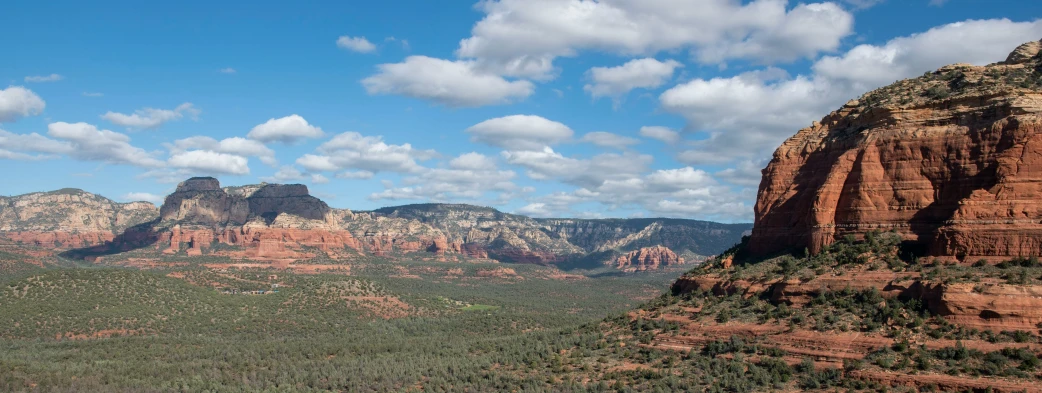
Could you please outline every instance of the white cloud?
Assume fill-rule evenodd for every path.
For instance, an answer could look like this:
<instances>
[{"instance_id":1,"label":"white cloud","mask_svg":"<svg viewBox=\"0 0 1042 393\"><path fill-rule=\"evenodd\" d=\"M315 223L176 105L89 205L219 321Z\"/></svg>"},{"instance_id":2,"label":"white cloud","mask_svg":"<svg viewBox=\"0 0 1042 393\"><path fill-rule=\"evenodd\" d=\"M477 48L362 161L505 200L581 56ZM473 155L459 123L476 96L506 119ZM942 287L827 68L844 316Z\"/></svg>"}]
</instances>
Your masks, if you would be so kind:
<instances>
[{"instance_id":1,"label":"white cloud","mask_svg":"<svg viewBox=\"0 0 1042 393\"><path fill-rule=\"evenodd\" d=\"M762 178L762 168L766 167L768 159L757 161L747 160L738 162L734 167L722 170L715 173L715 177L722 179L729 183L741 186L757 188Z\"/></svg>"},{"instance_id":2,"label":"white cloud","mask_svg":"<svg viewBox=\"0 0 1042 393\"><path fill-rule=\"evenodd\" d=\"M123 195L122 200L129 202L144 201L149 202L155 205L160 205L164 202L165 196L159 195L143 192L132 192Z\"/></svg>"},{"instance_id":3,"label":"white cloud","mask_svg":"<svg viewBox=\"0 0 1042 393\"><path fill-rule=\"evenodd\" d=\"M276 183L283 183L295 181L300 181L308 178L308 175L291 166L283 166L275 173L269 177L261 177L261 181Z\"/></svg>"},{"instance_id":4,"label":"white cloud","mask_svg":"<svg viewBox=\"0 0 1042 393\"><path fill-rule=\"evenodd\" d=\"M904 78L912 77L948 64L963 63L982 65L1003 60L1014 48L1025 42L1037 40L1042 36L1042 19L1031 22L1013 22L1007 19L965 21L935 27L925 32L892 39L882 46L868 45L859 45L841 56L827 56L816 62L813 67L816 74L834 81L850 83L860 90L876 88Z\"/></svg>"},{"instance_id":5,"label":"white cloud","mask_svg":"<svg viewBox=\"0 0 1042 393\"><path fill-rule=\"evenodd\" d=\"M93 125L85 123L74 123L56 122L48 125L48 136L61 140L71 145L71 149L63 153L73 158L88 161L96 161L114 164L124 164L145 167L160 167L164 166L163 162L156 159L146 151L130 144L130 139L127 135L112 131L99 129Z\"/></svg>"},{"instance_id":6,"label":"white cloud","mask_svg":"<svg viewBox=\"0 0 1042 393\"><path fill-rule=\"evenodd\" d=\"M223 68L217 71L220 73L225 74L236 74L237 72L237 70L233 68L229 67L225 68Z\"/></svg>"},{"instance_id":7,"label":"white cloud","mask_svg":"<svg viewBox=\"0 0 1042 393\"><path fill-rule=\"evenodd\" d=\"M196 136L177 140L171 144L166 145L173 155L190 150L207 150L241 156L252 157L256 157L266 164L274 166L278 163L275 157L275 152L260 142L239 137L228 138L218 141L212 138L204 136Z\"/></svg>"},{"instance_id":8,"label":"white cloud","mask_svg":"<svg viewBox=\"0 0 1042 393\"><path fill-rule=\"evenodd\" d=\"M645 58L632 60L622 65L615 67L595 67L590 69L587 74L592 83L584 86L584 90L591 94L593 98L606 97L613 97L618 104L618 99L630 91L638 88L651 89L664 85L672 76L675 69L684 65L674 60L660 61L653 58Z\"/></svg>"},{"instance_id":9,"label":"white cloud","mask_svg":"<svg viewBox=\"0 0 1042 393\"><path fill-rule=\"evenodd\" d=\"M636 139L615 134L607 132L591 132L584 135L580 140L580 142L587 142L598 146L618 149L623 150L632 145L640 143L640 141Z\"/></svg>"},{"instance_id":10,"label":"white cloud","mask_svg":"<svg viewBox=\"0 0 1042 393\"><path fill-rule=\"evenodd\" d=\"M788 10L786 0L757 0L747 3L730 0L701 0L697 1L655 0L632 1L616 0L589 1L579 0L501 0L480 2L478 7L487 15L472 28L472 37L462 40L456 54L461 58L477 60L480 67L503 75L536 78L549 78L555 73L554 58L576 56L580 50L597 50L631 56L653 54L663 50L691 49L703 62L718 62L733 58L739 58L762 62L787 61L837 49L841 39L852 32L853 17L834 3L799 4Z\"/></svg>"},{"instance_id":11,"label":"white cloud","mask_svg":"<svg viewBox=\"0 0 1042 393\"><path fill-rule=\"evenodd\" d=\"M0 90L0 122L10 122L22 117L33 116L42 113L45 107L45 103L40 97L30 90L20 86L10 86L6 89Z\"/></svg>"},{"instance_id":12,"label":"white cloud","mask_svg":"<svg viewBox=\"0 0 1042 393\"><path fill-rule=\"evenodd\" d=\"M449 163L449 168L460 170L484 170L490 168L494 168L496 165L495 161L490 157L474 152L466 153L452 159Z\"/></svg>"},{"instance_id":13,"label":"white cloud","mask_svg":"<svg viewBox=\"0 0 1042 393\"><path fill-rule=\"evenodd\" d=\"M501 153L507 163L521 166L527 169L527 175L531 178L538 180L555 180L574 185L587 188L598 187L607 181L630 178L645 171L653 160L652 156L626 152L620 154L612 153L600 154L587 159L567 157L548 147L540 151L531 150L511 151L505 151Z\"/></svg>"},{"instance_id":14,"label":"white cloud","mask_svg":"<svg viewBox=\"0 0 1042 393\"><path fill-rule=\"evenodd\" d=\"M310 177L312 183L317 184L325 184L329 182L328 178L320 174L311 174Z\"/></svg>"},{"instance_id":15,"label":"white cloud","mask_svg":"<svg viewBox=\"0 0 1042 393\"><path fill-rule=\"evenodd\" d=\"M69 153L74 149L73 145L67 142L51 139L36 133L28 134L15 134L0 129L0 149L8 151L6 157L9 159L34 159L53 158L58 154L65 154ZM34 156L18 153L12 153L20 151L25 152L42 153L46 156Z\"/></svg>"},{"instance_id":16,"label":"white cloud","mask_svg":"<svg viewBox=\"0 0 1042 393\"><path fill-rule=\"evenodd\" d=\"M394 94L427 100L452 107L473 107L509 103L529 97L534 92L534 85L527 81L509 81L499 76L476 70L471 62L463 61L452 61L422 56L410 56L401 63L382 64L378 66L379 72L360 81L369 94Z\"/></svg>"},{"instance_id":17,"label":"white cloud","mask_svg":"<svg viewBox=\"0 0 1042 393\"><path fill-rule=\"evenodd\" d=\"M593 184L568 192L559 192L530 199L528 205L518 210L519 213L544 217L573 215L574 206L589 203L600 203L607 211L627 207L634 207L658 215L734 221L750 220L752 211L746 201L751 195L736 194L730 187L719 184L713 176L703 170L688 167L678 168L657 170L646 174L645 170L608 179L599 184Z\"/></svg>"},{"instance_id":18,"label":"white cloud","mask_svg":"<svg viewBox=\"0 0 1042 393\"><path fill-rule=\"evenodd\" d=\"M246 175L250 173L248 165L248 159L245 157L206 150L192 150L171 155L167 162L173 167L200 173L213 174Z\"/></svg>"},{"instance_id":19,"label":"white cloud","mask_svg":"<svg viewBox=\"0 0 1042 393\"><path fill-rule=\"evenodd\" d=\"M337 39L336 43L339 48L361 53L370 53L376 51L376 46L369 41L364 37L359 37L341 36Z\"/></svg>"},{"instance_id":20,"label":"white cloud","mask_svg":"<svg viewBox=\"0 0 1042 393\"><path fill-rule=\"evenodd\" d=\"M667 90L660 97L661 104L668 111L680 114L687 118L689 128L708 134L708 138L691 143L696 147L681 154L678 158L683 162L692 164L725 163L739 158L762 157L779 145L782 140L827 113L835 105L849 99L850 92L819 79L811 79L801 76L792 79L774 80L764 77L772 72L753 72L729 78L697 79Z\"/></svg>"},{"instance_id":21,"label":"white cloud","mask_svg":"<svg viewBox=\"0 0 1042 393\"><path fill-rule=\"evenodd\" d=\"M272 142L279 142L287 144L291 144L306 138L318 138L323 136L324 132L318 127L311 125L302 117L296 114L276 119L272 118L262 124L253 127L247 136L250 139L256 140L267 143Z\"/></svg>"},{"instance_id":22,"label":"white cloud","mask_svg":"<svg viewBox=\"0 0 1042 393\"><path fill-rule=\"evenodd\" d=\"M717 184L714 178L709 174L703 170L690 167L673 169L658 170L646 177L646 183L651 189L674 191L689 189L698 189L707 187Z\"/></svg>"},{"instance_id":23,"label":"white cloud","mask_svg":"<svg viewBox=\"0 0 1042 393\"><path fill-rule=\"evenodd\" d=\"M50 159L57 158L57 156L49 155L33 155L1 149L0 150L0 159L12 160L21 161L32 161Z\"/></svg>"},{"instance_id":24,"label":"white cloud","mask_svg":"<svg viewBox=\"0 0 1042 393\"><path fill-rule=\"evenodd\" d=\"M852 15L834 3L814 3L812 4L799 4L768 25L754 30L744 39L732 41L720 41L704 47L698 54L699 59L706 63L722 62L728 59L747 59L768 62L790 61L802 58L812 58L821 52L839 49L841 39L852 33L854 19ZM761 1L753 4L779 3L783 8L785 2Z\"/></svg>"},{"instance_id":25,"label":"white cloud","mask_svg":"<svg viewBox=\"0 0 1042 393\"><path fill-rule=\"evenodd\" d=\"M882 3L887 0L843 0L843 2L857 9L866 9ZM931 0L931 2L937 1L939 0Z\"/></svg>"},{"instance_id":26,"label":"white cloud","mask_svg":"<svg viewBox=\"0 0 1042 393\"><path fill-rule=\"evenodd\" d=\"M99 92L83 92L82 95L86 97L100 97L104 96L104 94Z\"/></svg>"},{"instance_id":27,"label":"white cloud","mask_svg":"<svg viewBox=\"0 0 1042 393\"><path fill-rule=\"evenodd\" d=\"M168 122L181 119L187 114L190 118L195 119L200 112L192 103L186 102L171 110L167 109L144 108L140 109L129 115L110 111L100 117L112 123L130 129L155 129Z\"/></svg>"},{"instance_id":28,"label":"white cloud","mask_svg":"<svg viewBox=\"0 0 1042 393\"><path fill-rule=\"evenodd\" d=\"M538 150L545 146L549 146L567 140L572 137L573 131L564 124L534 115L511 115L487 120L470 127L465 131L472 135L472 141L509 149L523 149Z\"/></svg>"},{"instance_id":29,"label":"white cloud","mask_svg":"<svg viewBox=\"0 0 1042 393\"><path fill-rule=\"evenodd\" d=\"M679 133L666 127L658 126L645 126L640 129L639 134L644 137L661 141L668 144L674 144L680 141L681 138Z\"/></svg>"},{"instance_id":30,"label":"white cloud","mask_svg":"<svg viewBox=\"0 0 1042 393\"><path fill-rule=\"evenodd\" d=\"M64 79L63 75L55 74L49 74L51 75L39 76L25 76L24 81L28 83L33 82L55 82Z\"/></svg>"},{"instance_id":31,"label":"white cloud","mask_svg":"<svg viewBox=\"0 0 1042 393\"><path fill-rule=\"evenodd\" d=\"M548 217L554 214L547 206L546 203L536 202L538 203L532 203L522 207L516 210L514 213L528 216L539 217Z\"/></svg>"},{"instance_id":32,"label":"white cloud","mask_svg":"<svg viewBox=\"0 0 1042 393\"><path fill-rule=\"evenodd\" d=\"M511 181L516 175L513 171L499 169L493 158L472 152L456 157L449 161L448 168L423 168L415 174L402 180L402 187L396 187L391 183L383 192L371 194L369 198L373 200L395 200L399 199L440 201L448 201L462 199L477 201L484 197L490 192L499 192L501 197L517 188Z\"/></svg>"},{"instance_id":33,"label":"white cloud","mask_svg":"<svg viewBox=\"0 0 1042 393\"><path fill-rule=\"evenodd\" d=\"M743 160L757 160L766 157L786 138L860 94L902 78L913 77L951 63L964 62L983 64L1004 60L1006 55L1021 43L1036 40L1042 35L1042 21L1016 23L1003 19L960 22L937 27L923 33L893 39L881 46L859 45L841 56L826 56L813 65L814 75L790 77L779 69L769 68L728 78L696 79L669 89L659 97L664 110L685 116L688 121L688 129L705 135L689 144L689 149L679 154L678 160L691 164L714 163L730 163Z\"/></svg>"},{"instance_id":34,"label":"white cloud","mask_svg":"<svg viewBox=\"0 0 1042 393\"><path fill-rule=\"evenodd\" d=\"M347 171L340 173L336 174L335 177L341 179L364 180L371 179L375 175L373 172L365 171Z\"/></svg>"},{"instance_id":35,"label":"white cloud","mask_svg":"<svg viewBox=\"0 0 1042 393\"><path fill-rule=\"evenodd\" d=\"M432 150L422 150L414 149L410 144L396 145L384 143L380 136L364 136L356 132L346 132L336 136L319 146L318 150L321 154L305 154L295 162L309 171L319 172L352 169L367 171L372 173L381 172L415 173L423 169L416 160L426 160L434 157L437 153Z\"/></svg>"}]
</instances>

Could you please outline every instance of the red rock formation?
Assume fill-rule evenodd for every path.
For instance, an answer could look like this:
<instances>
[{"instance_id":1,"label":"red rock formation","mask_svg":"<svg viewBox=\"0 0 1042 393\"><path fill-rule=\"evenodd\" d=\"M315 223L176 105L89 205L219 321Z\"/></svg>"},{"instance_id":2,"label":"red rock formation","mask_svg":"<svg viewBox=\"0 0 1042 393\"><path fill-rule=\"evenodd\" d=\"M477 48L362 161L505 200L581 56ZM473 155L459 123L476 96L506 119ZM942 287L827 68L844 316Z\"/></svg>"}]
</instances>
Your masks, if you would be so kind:
<instances>
[{"instance_id":1,"label":"red rock formation","mask_svg":"<svg viewBox=\"0 0 1042 393\"><path fill-rule=\"evenodd\" d=\"M837 238L849 234L859 236L870 230L895 230L910 244L918 245L929 254L976 261L979 257L1042 255L1042 98L1042 87L1037 82L1042 75L1042 59L1037 54L1039 44L1022 46L1007 62L982 67L955 65L866 94L785 141L764 171L755 208L755 223L748 250L757 255L793 249L817 252Z\"/></svg>"},{"instance_id":2,"label":"red rock formation","mask_svg":"<svg viewBox=\"0 0 1042 393\"><path fill-rule=\"evenodd\" d=\"M654 270L664 266L684 264L684 259L680 257L670 249L662 246L655 246L638 249L621 256L609 263L620 269L641 271L648 270Z\"/></svg>"}]
</instances>

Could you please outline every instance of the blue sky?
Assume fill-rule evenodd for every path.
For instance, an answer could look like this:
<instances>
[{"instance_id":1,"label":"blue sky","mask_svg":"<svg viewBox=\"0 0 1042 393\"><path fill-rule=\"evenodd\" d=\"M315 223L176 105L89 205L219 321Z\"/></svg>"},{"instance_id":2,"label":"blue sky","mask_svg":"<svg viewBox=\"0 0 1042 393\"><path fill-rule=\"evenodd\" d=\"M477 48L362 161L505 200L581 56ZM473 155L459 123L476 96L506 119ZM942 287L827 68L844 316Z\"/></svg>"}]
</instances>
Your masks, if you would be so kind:
<instances>
[{"instance_id":1,"label":"blue sky","mask_svg":"<svg viewBox=\"0 0 1042 393\"><path fill-rule=\"evenodd\" d=\"M10 4L0 16L0 50L9 61L0 62L0 169L5 176L4 196L74 186L122 201L145 199L157 202L187 176L213 175L226 185L268 182L302 183L335 207L358 209L427 201L472 203L535 216L621 217L662 216L750 222L760 171L780 141L849 100L871 89L954 62L981 64L1000 61L1018 44L1042 38L1042 3L1030 1L846 0L811 4L773 0L584 0L398 1L376 2L217 2L187 1L176 3L39 1Z\"/></svg>"}]
</instances>

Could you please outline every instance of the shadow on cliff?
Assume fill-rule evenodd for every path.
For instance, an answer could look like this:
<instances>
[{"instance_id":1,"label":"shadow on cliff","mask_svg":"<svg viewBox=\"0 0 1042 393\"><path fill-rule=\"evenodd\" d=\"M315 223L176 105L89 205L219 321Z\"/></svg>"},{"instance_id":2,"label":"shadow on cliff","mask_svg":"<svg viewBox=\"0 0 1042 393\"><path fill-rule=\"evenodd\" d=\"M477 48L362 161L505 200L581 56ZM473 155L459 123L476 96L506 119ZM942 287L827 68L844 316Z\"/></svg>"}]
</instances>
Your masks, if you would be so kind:
<instances>
[{"instance_id":1,"label":"shadow on cliff","mask_svg":"<svg viewBox=\"0 0 1042 393\"><path fill-rule=\"evenodd\" d=\"M160 233L155 230L155 226L159 220L141 224L128 228L122 233L110 241L94 246L69 250L58 254L64 258L78 260L85 260L92 261L98 257L107 256L144 248L149 247L157 243L160 237Z\"/></svg>"},{"instance_id":2,"label":"shadow on cliff","mask_svg":"<svg viewBox=\"0 0 1042 393\"><path fill-rule=\"evenodd\" d=\"M748 255L761 259L782 254L802 255L804 248L811 250L828 244L847 233L860 231L854 224L858 221L855 206L862 201L856 193L862 177L865 149L860 151L837 191L834 215L830 220L835 224L833 239L816 238L816 205L823 196L818 191L825 189L842 156L863 142L857 137L841 137L841 133L859 134L863 129L848 128L830 134L823 147L809 154L793 177L790 194L808 196L801 198L789 198L777 205L770 207L770 211L762 217L758 213L753 245ZM967 198L976 190L993 188L997 183L997 164L984 158L1006 150L1014 145L1013 132L1005 129L1000 131L983 127L971 127L967 134L971 139L969 152L942 145L938 147L922 146L919 154L922 162L942 162L948 166L922 172L922 179L930 182L934 192L933 201L915 212L907 221L908 231L917 238L903 242L901 248L902 258L909 259L934 253L938 240L938 232L953 216L959 207L959 202ZM997 143L984 143L996 132L1003 136ZM879 145L877 151L897 151L899 147ZM763 195L765 184L761 184L758 194ZM824 232L817 236L827 236Z\"/></svg>"},{"instance_id":3,"label":"shadow on cliff","mask_svg":"<svg viewBox=\"0 0 1042 393\"><path fill-rule=\"evenodd\" d=\"M311 196L305 186L299 185L279 185L272 184L263 186L246 198L250 217L260 217L264 220L266 225L271 225L280 214L288 214L311 220L324 220L326 216L331 210L327 204L318 198Z\"/></svg>"}]
</instances>

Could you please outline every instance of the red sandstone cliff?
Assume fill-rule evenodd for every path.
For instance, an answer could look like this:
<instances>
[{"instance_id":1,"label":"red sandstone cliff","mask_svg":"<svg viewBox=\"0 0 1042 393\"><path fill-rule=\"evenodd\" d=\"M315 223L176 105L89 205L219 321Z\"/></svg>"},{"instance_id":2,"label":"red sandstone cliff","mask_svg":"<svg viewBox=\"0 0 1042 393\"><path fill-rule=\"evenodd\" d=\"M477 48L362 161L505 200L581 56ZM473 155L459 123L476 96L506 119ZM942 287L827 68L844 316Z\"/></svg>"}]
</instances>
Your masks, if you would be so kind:
<instances>
[{"instance_id":1,"label":"red sandstone cliff","mask_svg":"<svg viewBox=\"0 0 1042 393\"><path fill-rule=\"evenodd\" d=\"M611 264L620 269L625 270L632 270L639 271L660 269L660 267L684 264L684 259L679 256L667 247L658 246L647 247L624 254L615 259Z\"/></svg>"},{"instance_id":2,"label":"red sandstone cliff","mask_svg":"<svg viewBox=\"0 0 1042 393\"><path fill-rule=\"evenodd\" d=\"M1005 62L986 66L954 65L868 93L799 132L778 148L763 174L755 210L755 222L748 250L759 255L793 249L817 252L841 236L875 230L895 230L911 244L932 255L974 260L983 257L1042 255L1042 59L1037 42L1019 47Z\"/></svg>"}]
</instances>

